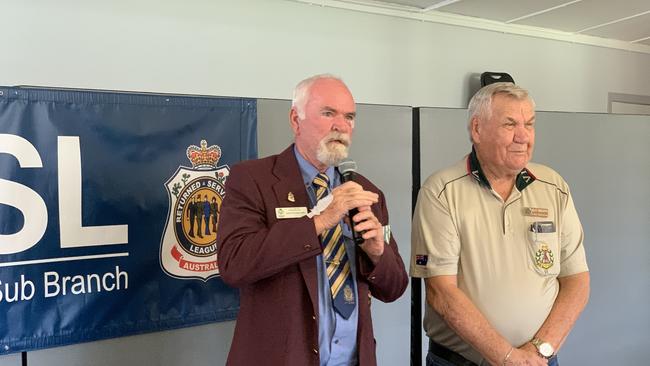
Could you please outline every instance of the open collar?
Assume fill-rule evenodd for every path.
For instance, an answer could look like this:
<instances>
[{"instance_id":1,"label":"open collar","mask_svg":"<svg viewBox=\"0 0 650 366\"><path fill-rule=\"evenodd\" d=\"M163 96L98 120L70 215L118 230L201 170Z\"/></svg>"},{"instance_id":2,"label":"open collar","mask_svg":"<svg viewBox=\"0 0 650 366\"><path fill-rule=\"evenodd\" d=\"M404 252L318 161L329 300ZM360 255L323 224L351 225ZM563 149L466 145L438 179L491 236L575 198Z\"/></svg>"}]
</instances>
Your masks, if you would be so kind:
<instances>
[{"instance_id":1,"label":"open collar","mask_svg":"<svg viewBox=\"0 0 650 366\"><path fill-rule=\"evenodd\" d=\"M474 146L472 146L472 150L467 159L467 170L470 175L481 185L491 190L490 184L485 175L482 169L475 150ZM520 191L522 191L529 185L537 179L527 168L523 168L517 175L515 183L516 188Z\"/></svg>"}]
</instances>

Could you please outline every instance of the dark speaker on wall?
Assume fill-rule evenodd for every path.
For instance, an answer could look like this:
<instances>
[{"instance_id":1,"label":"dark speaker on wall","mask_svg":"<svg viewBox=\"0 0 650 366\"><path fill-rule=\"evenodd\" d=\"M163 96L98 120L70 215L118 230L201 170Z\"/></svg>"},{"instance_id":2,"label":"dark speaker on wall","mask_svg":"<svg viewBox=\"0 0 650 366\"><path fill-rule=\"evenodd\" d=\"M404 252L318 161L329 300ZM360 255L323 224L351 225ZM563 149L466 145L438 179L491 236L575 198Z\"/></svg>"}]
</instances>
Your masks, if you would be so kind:
<instances>
[{"instance_id":1,"label":"dark speaker on wall","mask_svg":"<svg viewBox=\"0 0 650 366\"><path fill-rule=\"evenodd\" d=\"M514 79L508 73L500 72L482 72L480 79L481 83L481 87L494 83L499 82L510 82L515 83Z\"/></svg>"}]
</instances>

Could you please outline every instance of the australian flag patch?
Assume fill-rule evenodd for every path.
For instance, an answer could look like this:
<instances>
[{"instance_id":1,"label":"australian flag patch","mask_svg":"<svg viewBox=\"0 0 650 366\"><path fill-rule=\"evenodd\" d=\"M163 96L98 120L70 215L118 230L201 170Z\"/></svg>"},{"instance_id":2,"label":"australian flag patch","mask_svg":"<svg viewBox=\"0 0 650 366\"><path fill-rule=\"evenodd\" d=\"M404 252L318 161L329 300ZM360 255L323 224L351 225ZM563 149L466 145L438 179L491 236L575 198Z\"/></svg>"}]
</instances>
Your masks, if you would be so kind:
<instances>
[{"instance_id":1,"label":"australian flag patch","mask_svg":"<svg viewBox=\"0 0 650 366\"><path fill-rule=\"evenodd\" d=\"M418 254L415 257L415 261L416 265L419 265L424 266L427 264L428 260L428 255L424 255Z\"/></svg>"}]
</instances>

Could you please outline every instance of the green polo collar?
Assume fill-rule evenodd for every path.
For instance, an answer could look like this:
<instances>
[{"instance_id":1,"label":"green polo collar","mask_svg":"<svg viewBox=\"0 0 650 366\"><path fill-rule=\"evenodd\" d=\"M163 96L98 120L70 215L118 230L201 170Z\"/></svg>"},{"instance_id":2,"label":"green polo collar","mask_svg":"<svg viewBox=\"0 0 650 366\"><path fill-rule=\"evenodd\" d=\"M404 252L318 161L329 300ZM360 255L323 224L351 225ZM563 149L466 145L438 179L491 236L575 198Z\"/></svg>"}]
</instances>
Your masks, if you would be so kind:
<instances>
[{"instance_id":1,"label":"green polo collar","mask_svg":"<svg viewBox=\"0 0 650 366\"><path fill-rule=\"evenodd\" d=\"M478 183L487 188L491 189L490 183L485 176L483 171L481 167L474 147L472 147L472 150L467 159L467 170L470 175L474 177ZM537 179L527 168L523 168L517 175L515 184L517 188L520 192Z\"/></svg>"}]
</instances>

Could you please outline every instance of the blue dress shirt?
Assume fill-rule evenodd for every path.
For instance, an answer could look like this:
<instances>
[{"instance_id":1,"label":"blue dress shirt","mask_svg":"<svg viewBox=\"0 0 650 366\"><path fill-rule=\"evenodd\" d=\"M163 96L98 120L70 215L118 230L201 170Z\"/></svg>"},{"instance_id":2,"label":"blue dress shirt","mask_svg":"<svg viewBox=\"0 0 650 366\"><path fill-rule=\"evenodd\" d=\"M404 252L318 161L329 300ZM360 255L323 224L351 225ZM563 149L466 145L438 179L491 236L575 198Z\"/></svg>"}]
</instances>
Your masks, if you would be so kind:
<instances>
[{"instance_id":1,"label":"blue dress shirt","mask_svg":"<svg viewBox=\"0 0 650 366\"><path fill-rule=\"evenodd\" d=\"M358 298L351 316L347 319L340 316L334 309L331 296L329 280L326 273L323 256L316 256L318 279L319 311L319 353L321 366L342 366L357 365L357 336L358 314ZM312 183L319 171L303 158L294 145L294 152L298 162L303 180L311 203L312 208L315 204L315 194ZM354 285L354 292L358 295L356 276L356 248L351 238L351 231L346 223L342 222L343 235L345 239L345 244ZM329 167L325 172L329 178L329 190L341 184L339 176L333 167Z\"/></svg>"}]
</instances>

